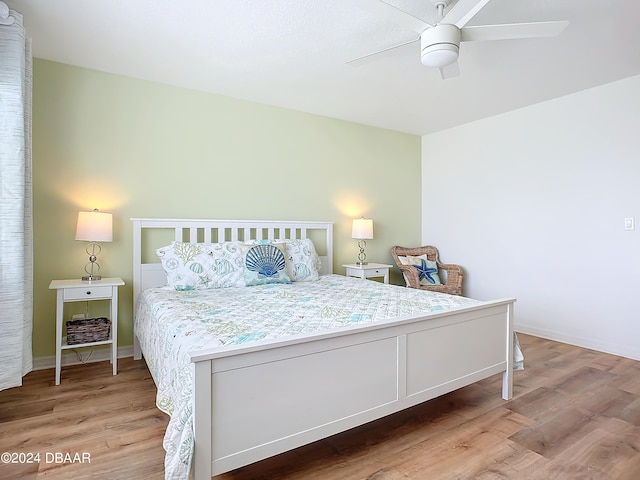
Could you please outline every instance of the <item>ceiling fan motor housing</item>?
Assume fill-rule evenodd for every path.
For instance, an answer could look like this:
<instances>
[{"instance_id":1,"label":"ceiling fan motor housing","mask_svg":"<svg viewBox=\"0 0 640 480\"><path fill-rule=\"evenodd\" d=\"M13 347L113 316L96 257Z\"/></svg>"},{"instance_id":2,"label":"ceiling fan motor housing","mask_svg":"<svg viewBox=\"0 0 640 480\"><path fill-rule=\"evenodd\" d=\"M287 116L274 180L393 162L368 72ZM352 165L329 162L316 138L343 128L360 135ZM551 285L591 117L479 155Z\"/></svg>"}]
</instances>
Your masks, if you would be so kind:
<instances>
[{"instance_id":1,"label":"ceiling fan motor housing","mask_svg":"<svg viewBox=\"0 0 640 480\"><path fill-rule=\"evenodd\" d=\"M459 28L455 25L443 24L439 24L424 31L421 35L421 61L425 66L434 67L443 67L456 61L458 57L460 40L461 36Z\"/></svg>"}]
</instances>

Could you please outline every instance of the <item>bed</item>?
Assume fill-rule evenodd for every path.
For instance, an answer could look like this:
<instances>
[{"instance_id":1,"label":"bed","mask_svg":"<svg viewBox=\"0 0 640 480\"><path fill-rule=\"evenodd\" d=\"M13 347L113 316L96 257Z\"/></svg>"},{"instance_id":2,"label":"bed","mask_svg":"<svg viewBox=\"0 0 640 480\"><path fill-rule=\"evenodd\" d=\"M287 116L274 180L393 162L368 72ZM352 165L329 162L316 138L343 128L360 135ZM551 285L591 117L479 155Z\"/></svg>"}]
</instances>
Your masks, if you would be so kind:
<instances>
[{"instance_id":1,"label":"bed","mask_svg":"<svg viewBox=\"0 0 640 480\"><path fill-rule=\"evenodd\" d=\"M187 478L191 472L196 480L205 479L324 438L415 405L502 372L502 399L511 399L514 363L513 298L483 301L421 291L333 274L333 223L327 222L249 221L135 218L133 222L134 257L134 358L144 357L158 387L158 407L171 415L164 444L166 453L165 478ZM314 281L181 291L167 287L167 272L154 253L171 241L188 244L296 242L308 238L317 250L318 277ZM302 327L291 320L317 308L324 313ZM266 308L270 305L285 312L276 318ZM240 310L231 322L230 307L234 303ZM205 315L188 324L196 309ZM215 341L205 336L215 329ZM259 328L249 326L253 321L262 322Z\"/></svg>"}]
</instances>

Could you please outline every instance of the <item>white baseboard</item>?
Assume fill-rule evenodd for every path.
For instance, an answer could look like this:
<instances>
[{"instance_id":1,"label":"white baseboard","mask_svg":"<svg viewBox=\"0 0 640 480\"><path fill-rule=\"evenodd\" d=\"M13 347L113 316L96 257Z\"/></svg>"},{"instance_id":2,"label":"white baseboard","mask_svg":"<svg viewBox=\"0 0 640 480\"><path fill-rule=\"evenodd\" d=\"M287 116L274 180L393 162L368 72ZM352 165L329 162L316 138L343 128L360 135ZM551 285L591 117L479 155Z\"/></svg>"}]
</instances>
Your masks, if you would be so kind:
<instances>
[{"instance_id":1,"label":"white baseboard","mask_svg":"<svg viewBox=\"0 0 640 480\"><path fill-rule=\"evenodd\" d=\"M65 349L62 354L61 365L66 366L87 363L91 363L110 360L110 348L96 348L90 349L85 347L80 349ZM46 357L33 358L33 370L40 370L44 369L55 368L55 356L50 356ZM133 346L118 347L117 358L133 357Z\"/></svg>"},{"instance_id":2,"label":"white baseboard","mask_svg":"<svg viewBox=\"0 0 640 480\"><path fill-rule=\"evenodd\" d=\"M526 325L518 325L516 330L521 333L535 336L615 355L621 356L640 361L640 349L636 348L626 349L618 345L612 345L583 338L565 334L561 332L543 329ZM77 350L73 349L65 350L62 356L62 366L90 363L110 360L110 350L107 348L96 349L90 350L86 348ZM33 370L40 370L44 369L55 368L55 356L33 358ZM118 358L122 358L133 357L133 345L130 346L118 347Z\"/></svg>"},{"instance_id":3,"label":"white baseboard","mask_svg":"<svg viewBox=\"0 0 640 480\"><path fill-rule=\"evenodd\" d=\"M640 347L627 347L616 344L611 344L597 341L591 338L587 338L570 335L562 332L538 328L527 325L518 325L516 329L519 332L559 342L594 350L601 352L624 357L634 360L640 360Z\"/></svg>"}]
</instances>

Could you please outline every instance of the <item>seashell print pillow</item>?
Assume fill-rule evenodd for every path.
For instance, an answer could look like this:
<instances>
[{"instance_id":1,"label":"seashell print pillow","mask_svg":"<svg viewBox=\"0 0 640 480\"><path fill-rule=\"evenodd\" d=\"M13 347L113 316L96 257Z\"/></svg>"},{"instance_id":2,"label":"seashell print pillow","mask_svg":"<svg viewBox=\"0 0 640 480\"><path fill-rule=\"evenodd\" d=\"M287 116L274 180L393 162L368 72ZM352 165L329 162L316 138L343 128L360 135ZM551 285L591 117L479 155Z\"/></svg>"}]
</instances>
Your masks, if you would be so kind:
<instances>
[{"instance_id":1,"label":"seashell print pillow","mask_svg":"<svg viewBox=\"0 0 640 480\"><path fill-rule=\"evenodd\" d=\"M283 241L285 244L287 272L292 281L313 281L318 280L321 266L321 262L314 245L311 239L288 239Z\"/></svg>"},{"instance_id":2,"label":"seashell print pillow","mask_svg":"<svg viewBox=\"0 0 640 480\"><path fill-rule=\"evenodd\" d=\"M243 254L244 280L247 286L280 283L291 283L291 280L286 270L286 253L284 243L278 243L267 240L248 242L242 246Z\"/></svg>"},{"instance_id":3,"label":"seashell print pillow","mask_svg":"<svg viewBox=\"0 0 640 480\"><path fill-rule=\"evenodd\" d=\"M244 270L243 265L242 246L240 242L205 243L190 243L174 241L169 245L157 249L156 254L160 259L167 276L168 285L177 290L191 290L220 288L245 285L243 276Z\"/></svg>"}]
</instances>

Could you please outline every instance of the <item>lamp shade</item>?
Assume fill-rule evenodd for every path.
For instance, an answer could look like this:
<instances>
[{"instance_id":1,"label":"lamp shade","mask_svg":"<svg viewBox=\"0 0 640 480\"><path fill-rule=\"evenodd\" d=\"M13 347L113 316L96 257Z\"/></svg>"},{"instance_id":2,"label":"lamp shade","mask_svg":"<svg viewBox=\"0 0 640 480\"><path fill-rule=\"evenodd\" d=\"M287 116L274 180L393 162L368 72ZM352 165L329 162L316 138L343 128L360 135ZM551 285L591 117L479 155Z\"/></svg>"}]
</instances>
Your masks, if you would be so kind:
<instances>
[{"instance_id":1,"label":"lamp shade","mask_svg":"<svg viewBox=\"0 0 640 480\"><path fill-rule=\"evenodd\" d=\"M352 238L357 239L373 239L373 223L372 219L367 219L363 217L358 219L353 219L352 228Z\"/></svg>"},{"instance_id":2,"label":"lamp shade","mask_svg":"<svg viewBox=\"0 0 640 480\"><path fill-rule=\"evenodd\" d=\"M75 239L80 240L94 242L112 242L112 214L100 212L97 209L91 212L79 212Z\"/></svg>"}]
</instances>

